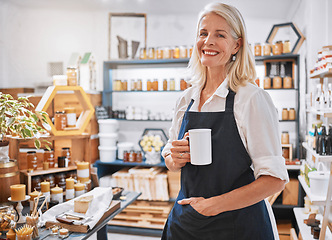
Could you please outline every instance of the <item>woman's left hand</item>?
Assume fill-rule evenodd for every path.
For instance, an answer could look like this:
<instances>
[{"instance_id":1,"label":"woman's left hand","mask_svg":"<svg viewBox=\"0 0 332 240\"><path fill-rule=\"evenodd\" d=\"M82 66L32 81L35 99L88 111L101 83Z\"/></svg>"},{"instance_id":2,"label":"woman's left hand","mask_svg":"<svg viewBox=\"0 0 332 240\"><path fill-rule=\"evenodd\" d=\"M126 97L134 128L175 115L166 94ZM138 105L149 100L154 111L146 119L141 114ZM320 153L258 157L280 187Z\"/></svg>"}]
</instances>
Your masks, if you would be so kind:
<instances>
[{"instance_id":1,"label":"woman's left hand","mask_svg":"<svg viewBox=\"0 0 332 240\"><path fill-rule=\"evenodd\" d=\"M213 211L215 209L209 207L208 201L209 200L202 197L193 197L189 198L186 198L178 201L178 204L182 205L186 205L189 204L199 213L205 216L214 216L218 214Z\"/></svg>"}]
</instances>

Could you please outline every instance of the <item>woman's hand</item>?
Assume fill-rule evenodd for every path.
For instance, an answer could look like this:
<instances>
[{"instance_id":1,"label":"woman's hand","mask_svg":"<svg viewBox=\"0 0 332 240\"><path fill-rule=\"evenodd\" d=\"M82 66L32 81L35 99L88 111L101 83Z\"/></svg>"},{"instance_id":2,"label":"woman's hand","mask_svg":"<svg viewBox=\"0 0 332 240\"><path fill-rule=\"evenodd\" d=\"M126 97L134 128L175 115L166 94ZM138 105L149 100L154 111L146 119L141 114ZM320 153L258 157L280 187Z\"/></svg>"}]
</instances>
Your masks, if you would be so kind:
<instances>
[{"instance_id":1,"label":"woman's hand","mask_svg":"<svg viewBox=\"0 0 332 240\"><path fill-rule=\"evenodd\" d=\"M174 171L180 170L181 168L185 166L187 162L190 162L190 154L189 141L186 139L189 134L190 133L186 133L183 138L184 139L178 140L176 140L172 142L172 146L170 150L171 154L166 157L166 164L169 169L169 170Z\"/></svg>"},{"instance_id":2,"label":"woman's hand","mask_svg":"<svg viewBox=\"0 0 332 240\"><path fill-rule=\"evenodd\" d=\"M186 205L189 204L199 213L205 216L214 216L218 214L213 207L209 207L211 202L209 199L206 199L202 197L192 197L190 198L186 198L178 201L178 204L182 205Z\"/></svg>"}]
</instances>

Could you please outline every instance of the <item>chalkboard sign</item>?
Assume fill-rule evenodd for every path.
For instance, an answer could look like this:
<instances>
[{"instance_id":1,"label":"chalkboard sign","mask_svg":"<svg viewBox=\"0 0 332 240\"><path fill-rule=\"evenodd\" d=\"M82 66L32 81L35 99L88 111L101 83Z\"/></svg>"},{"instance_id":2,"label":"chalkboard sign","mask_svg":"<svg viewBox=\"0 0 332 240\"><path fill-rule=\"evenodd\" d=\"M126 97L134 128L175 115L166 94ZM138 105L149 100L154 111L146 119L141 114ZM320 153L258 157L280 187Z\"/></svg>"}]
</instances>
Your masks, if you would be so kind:
<instances>
[{"instance_id":1,"label":"chalkboard sign","mask_svg":"<svg viewBox=\"0 0 332 240\"><path fill-rule=\"evenodd\" d=\"M43 213L48 210L48 203L47 201L44 203L46 197L44 196L46 195L42 195L38 200L38 202L37 202L37 198L38 197L34 198L34 209L37 203L37 208L36 210L39 211L40 207L42 212Z\"/></svg>"},{"instance_id":2,"label":"chalkboard sign","mask_svg":"<svg viewBox=\"0 0 332 240\"><path fill-rule=\"evenodd\" d=\"M96 106L95 109L95 113L97 120L102 119L108 119L109 117L109 115L106 107L102 106Z\"/></svg>"}]
</instances>

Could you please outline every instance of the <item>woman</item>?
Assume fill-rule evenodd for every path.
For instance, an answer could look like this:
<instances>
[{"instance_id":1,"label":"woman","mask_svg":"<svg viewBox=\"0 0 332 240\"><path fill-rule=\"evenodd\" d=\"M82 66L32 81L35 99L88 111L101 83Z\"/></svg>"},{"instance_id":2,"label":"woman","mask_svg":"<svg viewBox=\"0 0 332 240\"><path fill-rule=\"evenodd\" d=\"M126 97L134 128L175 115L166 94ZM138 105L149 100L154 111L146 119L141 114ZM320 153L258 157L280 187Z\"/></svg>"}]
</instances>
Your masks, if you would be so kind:
<instances>
[{"instance_id":1,"label":"woman","mask_svg":"<svg viewBox=\"0 0 332 240\"><path fill-rule=\"evenodd\" d=\"M279 239L273 214L270 205L264 199L273 194L282 190L289 179L282 154L277 112L268 94L253 83L256 76L253 57L247 39L244 22L241 15L236 8L220 3L213 3L206 6L199 16L196 44L189 65L193 73L191 84L194 86L186 90L178 100L176 105L175 114L170 131L170 139L162 153L169 171L181 171L181 188L176 202L169 216L161 239L185 240L189 239L266 240ZM188 129L212 128L212 164L204 166L190 165L190 151L189 144L186 138Z\"/></svg>"}]
</instances>

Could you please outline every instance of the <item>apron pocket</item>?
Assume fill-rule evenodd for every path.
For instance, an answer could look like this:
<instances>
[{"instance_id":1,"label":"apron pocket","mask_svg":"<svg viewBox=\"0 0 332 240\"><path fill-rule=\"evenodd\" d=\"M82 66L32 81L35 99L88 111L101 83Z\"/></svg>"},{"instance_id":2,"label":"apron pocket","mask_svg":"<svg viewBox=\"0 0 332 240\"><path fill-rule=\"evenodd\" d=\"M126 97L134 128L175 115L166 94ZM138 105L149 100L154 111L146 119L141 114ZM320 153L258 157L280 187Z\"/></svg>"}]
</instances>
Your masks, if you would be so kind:
<instances>
[{"instance_id":1,"label":"apron pocket","mask_svg":"<svg viewBox=\"0 0 332 240\"><path fill-rule=\"evenodd\" d=\"M199 219L200 219L204 220L209 218L209 216L206 216L202 214L197 211L189 204L188 205L188 211L195 217Z\"/></svg>"}]
</instances>

